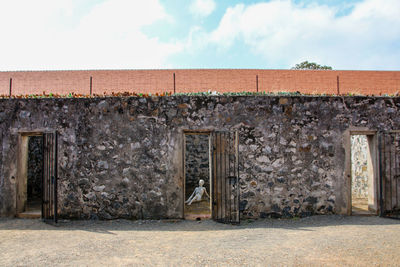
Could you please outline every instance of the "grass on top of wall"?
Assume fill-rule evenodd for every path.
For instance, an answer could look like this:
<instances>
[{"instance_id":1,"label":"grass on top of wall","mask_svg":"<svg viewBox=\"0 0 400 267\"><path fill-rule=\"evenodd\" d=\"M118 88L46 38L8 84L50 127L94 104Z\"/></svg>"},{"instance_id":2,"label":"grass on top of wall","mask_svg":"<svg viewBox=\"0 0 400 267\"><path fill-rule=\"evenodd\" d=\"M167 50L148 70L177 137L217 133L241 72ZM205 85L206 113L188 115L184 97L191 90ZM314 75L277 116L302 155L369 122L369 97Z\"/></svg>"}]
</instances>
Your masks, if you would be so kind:
<instances>
[{"instance_id":1,"label":"grass on top of wall","mask_svg":"<svg viewBox=\"0 0 400 267\"><path fill-rule=\"evenodd\" d=\"M236 92L226 92L222 93L215 91L210 91L206 92L184 93L176 93L168 92L151 94L151 93L122 92L117 92L98 94L87 95L83 94L78 94L74 93L64 94L48 93L44 92L41 94L31 94L11 95L13 96L5 95L0 95L0 98L6 99L10 98L17 99L29 99L52 98L93 98L116 97L151 97L178 96L333 96L331 97L340 96L371 96L392 97L396 97L400 96L399 93L393 94L371 95L367 95L356 92L352 92L344 94L309 93L293 92L280 91L278 92L274 91L268 92L264 91L260 92L252 92L248 91Z\"/></svg>"}]
</instances>

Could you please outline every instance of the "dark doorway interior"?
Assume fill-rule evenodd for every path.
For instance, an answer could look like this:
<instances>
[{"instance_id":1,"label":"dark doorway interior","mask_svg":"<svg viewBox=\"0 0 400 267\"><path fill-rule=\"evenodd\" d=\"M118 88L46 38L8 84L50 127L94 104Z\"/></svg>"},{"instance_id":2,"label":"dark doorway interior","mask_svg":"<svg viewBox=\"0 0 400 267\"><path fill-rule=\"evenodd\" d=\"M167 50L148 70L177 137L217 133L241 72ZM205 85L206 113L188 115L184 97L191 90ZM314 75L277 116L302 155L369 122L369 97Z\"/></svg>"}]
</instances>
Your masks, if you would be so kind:
<instances>
[{"instance_id":1,"label":"dark doorway interior","mask_svg":"<svg viewBox=\"0 0 400 267\"><path fill-rule=\"evenodd\" d=\"M43 166L43 136L29 136L28 140L27 175L27 200L26 211L36 211L41 212L42 192Z\"/></svg>"},{"instance_id":2,"label":"dark doorway interior","mask_svg":"<svg viewBox=\"0 0 400 267\"><path fill-rule=\"evenodd\" d=\"M185 134L185 212L185 219L206 219L211 218L210 191L210 167L209 138L209 134L191 133L193 134ZM194 193L201 180L205 183L202 185L205 189L200 200L195 199L194 201L190 202L191 197L195 197L196 193Z\"/></svg>"}]
</instances>

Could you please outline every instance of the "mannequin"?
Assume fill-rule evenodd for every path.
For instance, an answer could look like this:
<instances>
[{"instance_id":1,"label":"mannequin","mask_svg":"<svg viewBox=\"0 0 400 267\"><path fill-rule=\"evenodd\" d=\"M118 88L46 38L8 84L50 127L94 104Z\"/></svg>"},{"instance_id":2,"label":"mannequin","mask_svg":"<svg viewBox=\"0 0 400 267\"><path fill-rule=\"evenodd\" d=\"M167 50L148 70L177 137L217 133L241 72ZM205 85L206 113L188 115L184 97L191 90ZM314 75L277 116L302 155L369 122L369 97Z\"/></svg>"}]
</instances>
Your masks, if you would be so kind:
<instances>
[{"instance_id":1,"label":"mannequin","mask_svg":"<svg viewBox=\"0 0 400 267\"><path fill-rule=\"evenodd\" d=\"M209 199L210 197L207 192L205 187L203 187L204 183L204 180L200 179L199 182L199 186L195 188L195 189L192 194L189 198L185 203L189 205L190 205L194 202L200 202L202 199L204 192Z\"/></svg>"}]
</instances>

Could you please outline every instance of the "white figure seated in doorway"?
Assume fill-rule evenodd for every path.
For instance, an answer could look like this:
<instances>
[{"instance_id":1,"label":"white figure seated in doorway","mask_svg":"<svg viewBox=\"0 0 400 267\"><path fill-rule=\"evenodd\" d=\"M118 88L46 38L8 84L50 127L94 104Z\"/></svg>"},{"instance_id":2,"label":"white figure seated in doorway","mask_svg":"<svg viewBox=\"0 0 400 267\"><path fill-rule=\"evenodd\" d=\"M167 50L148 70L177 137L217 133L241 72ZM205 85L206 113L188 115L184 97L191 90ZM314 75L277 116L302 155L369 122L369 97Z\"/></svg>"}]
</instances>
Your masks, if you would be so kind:
<instances>
[{"instance_id":1,"label":"white figure seated in doorway","mask_svg":"<svg viewBox=\"0 0 400 267\"><path fill-rule=\"evenodd\" d=\"M205 187L203 187L204 183L204 180L200 179L199 182L199 186L195 188L195 189L192 194L189 198L185 203L189 205L190 205L194 202L200 202L202 199L204 192L209 199L210 197L207 192Z\"/></svg>"}]
</instances>

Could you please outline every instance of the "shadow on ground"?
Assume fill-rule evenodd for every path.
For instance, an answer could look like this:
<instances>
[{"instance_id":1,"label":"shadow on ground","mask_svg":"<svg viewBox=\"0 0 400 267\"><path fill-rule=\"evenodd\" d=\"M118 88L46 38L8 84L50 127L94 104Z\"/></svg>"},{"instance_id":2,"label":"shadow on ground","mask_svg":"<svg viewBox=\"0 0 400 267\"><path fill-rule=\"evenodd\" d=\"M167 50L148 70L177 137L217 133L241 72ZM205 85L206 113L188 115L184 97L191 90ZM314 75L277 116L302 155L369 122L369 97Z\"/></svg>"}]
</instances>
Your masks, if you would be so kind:
<instances>
[{"instance_id":1,"label":"shadow on ground","mask_svg":"<svg viewBox=\"0 0 400 267\"><path fill-rule=\"evenodd\" d=\"M211 220L199 221L171 220L139 220L135 221L125 220L95 221L85 220L62 220L55 226L47 224L38 219L20 219L0 218L0 231L9 230L58 230L85 231L109 234L113 234L117 231L186 231L190 232L197 231L213 231L260 228L271 229L281 229L309 231L314 231L310 228L317 227L334 227L338 226L365 225L371 226L372 225L395 225L400 224L400 220L370 216L352 216L330 215L322 215L296 219L270 219L248 220L242 220L241 225L231 225L218 223Z\"/></svg>"}]
</instances>

